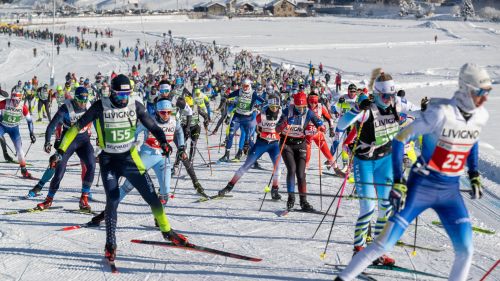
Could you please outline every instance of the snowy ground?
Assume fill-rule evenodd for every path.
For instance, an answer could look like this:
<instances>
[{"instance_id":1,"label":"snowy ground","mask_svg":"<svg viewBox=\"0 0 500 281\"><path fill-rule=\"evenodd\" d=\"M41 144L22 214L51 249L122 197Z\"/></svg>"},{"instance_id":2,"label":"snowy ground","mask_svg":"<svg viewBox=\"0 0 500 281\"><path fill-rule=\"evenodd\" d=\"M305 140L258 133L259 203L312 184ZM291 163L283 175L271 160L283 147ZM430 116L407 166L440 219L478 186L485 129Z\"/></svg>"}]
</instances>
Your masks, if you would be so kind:
<instances>
[{"instance_id":1,"label":"snowy ground","mask_svg":"<svg viewBox=\"0 0 500 281\"><path fill-rule=\"evenodd\" d=\"M0 280L35 280L51 278L58 280L332 280L336 272L333 268L324 266L324 262L346 264L351 258L354 221L358 210L358 202L351 200L342 201L339 216L333 229L332 240L325 262L318 258L324 247L332 217L328 218L315 239L310 238L322 216L294 213L281 219L275 213L285 208L285 202L266 202L261 213L258 208L271 171L250 170L235 187L233 198L203 203L194 203L196 197L189 181L181 176L176 197L169 204L167 212L173 226L197 244L263 258L261 263L253 263L196 253L130 244L129 239L161 240L161 234L151 229L152 217L148 208L134 191L119 207L118 262L121 274L113 277L103 266L101 258L105 235L104 228L66 232L57 231L62 227L85 222L91 217L85 215L71 214L62 210L52 210L42 213L7 216L0 216ZM435 22L403 20L378 20L341 18L283 19L192 20L180 17L147 17L142 26L139 18L118 17L102 19L65 19L57 25L57 30L75 34L77 25L113 29L115 37L105 41L132 46L137 38L153 42L170 29L174 36L227 45L235 52L243 48L260 53L277 61L304 67L310 60L317 65L321 61L329 71L341 70L346 81L358 82L367 79L372 67L383 66L407 92L407 97L417 104L422 96L450 97L456 85L458 69L464 62L471 61L485 66L497 84L500 79L500 25L491 23ZM481 165L485 185L488 191L482 201L471 202L465 195L474 225L494 230L499 228L498 172L500 164L500 142L496 131L500 99L494 91L486 105L491 115L489 126L482 134ZM2 88L10 89L18 79L25 80L37 75L43 83L49 76L50 47L47 43L11 37L12 47L7 49L7 36L0 36L0 63ZM418 249L416 256L411 256L412 249L397 247L391 255L396 258L399 265L446 276L453 260L451 244L443 229L430 224L438 217L430 210L420 217L417 244L443 250L439 254ZM89 76L97 72L128 71L134 62L98 52L62 48L60 56L56 57L56 81L60 83L67 71L76 72L78 76ZM16 200L37 182L14 177L16 165L1 163L0 168L2 179L0 194L0 212L33 207L39 200ZM475 253L470 275L471 280L478 280L497 259L500 241L499 236L474 233ZM198 155L196 161L199 166L196 171L204 187L213 194L225 185L239 165L235 163L214 167L213 176ZM69 167L54 205L70 209L77 209L80 184L78 167ZM40 177L47 164L48 155L42 152L43 140L41 135L27 156L31 173ZM434 280L424 276L368 269L377 280ZM317 150L313 150L311 168L308 173L308 188L310 192L319 192L319 186ZM342 179L322 176L323 193L336 194ZM403 237L403 242L413 242L413 225ZM26 124L22 128L25 152L29 145ZM106 200L100 185L93 191L97 199ZM202 134L198 146L206 158L206 143ZM43 134L47 123L35 124L36 134ZM311 204L320 209L320 199L310 197ZM93 210L103 210L104 203L92 203ZM220 139L216 136L208 138L210 145L216 145ZM40 55L34 59L32 55L32 47L37 47ZM487 280L499 280L498 270ZM212 160L222 155L211 149ZM330 198L323 198L323 210L330 202ZM270 169L271 164L265 156L264 165ZM438 35L438 43L433 42L434 35ZM353 187L349 184L346 192L350 193Z\"/></svg>"}]
</instances>

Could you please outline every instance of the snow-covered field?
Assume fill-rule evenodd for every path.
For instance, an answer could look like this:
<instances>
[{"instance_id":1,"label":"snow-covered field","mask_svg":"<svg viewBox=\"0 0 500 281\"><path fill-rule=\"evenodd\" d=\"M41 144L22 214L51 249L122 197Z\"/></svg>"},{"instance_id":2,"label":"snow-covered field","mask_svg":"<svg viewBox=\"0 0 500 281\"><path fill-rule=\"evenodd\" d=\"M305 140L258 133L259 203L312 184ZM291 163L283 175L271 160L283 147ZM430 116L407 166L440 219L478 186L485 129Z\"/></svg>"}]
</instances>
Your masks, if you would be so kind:
<instances>
[{"instance_id":1,"label":"snow-covered field","mask_svg":"<svg viewBox=\"0 0 500 281\"><path fill-rule=\"evenodd\" d=\"M181 176L178 183L177 196L168 204L167 213L173 226L197 244L263 258L261 263L253 263L179 250L156 248L129 243L130 239L162 240L160 233L149 228L153 223L149 209L135 191L119 207L118 254L117 264L122 273L113 277L103 266L102 259L105 233L104 228L60 232L59 228L88 221L89 216L69 213L59 209L33 214L0 216L0 280L207 280L332 280L336 270L323 263L346 264L351 258L354 222L358 209L358 201L343 200L326 259L318 258L324 247L332 217L328 216L316 239L310 239L322 216L311 214L293 213L285 217L277 217L276 212L285 208L285 202L266 202L261 213L258 208L271 171L250 170L234 188L234 198L194 204L196 197L189 180ZM137 38L153 43L169 30L177 37L231 46L233 52L246 49L263 55L278 63L282 62L305 68L310 59L316 65L322 62L328 71L342 70L344 80L358 83L367 79L371 69L381 66L394 77L399 86L405 89L410 100L416 103L423 97L450 97L456 87L458 69L464 62L475 62L486 67L496 84L500 79L500 25L492 23L360 19L327 17L300 19L189 20L183 17L145 17L142 25L139 17L61 19L56 27L58 31L76 35L76 26L114 29L114 38L103 40L112 43L133 46ZM486 105L491 115L488 128L481 135L481 170L487 191L483 200L473 202L464 194L474 225L493 230L499 229L499 204L497 187L500 183L500 143L498 131L500 98L495 85ZM0 35L0 84L8 90L20 79L24 81L36 74L43 83L49 78L50 46L45 42L11 37L12 48L7 48L8 37ZM454 259L451 244L443 229L430 224L438 217L431 210L420 216L417 245L444 250L436 253L418 249L416 257L411 255L412 249L397 247L391 254L399 265L446 276ZM103 53L62 47L60 56L56 57L56 82L61 83L66 72L76 72L78 76L90 76L97 72L128 71L135 62ZM0 212L33 207L39 200L16 200L27 193L36 182L13 177L17 167L3 162L0 166ZM498 258L499 236L474 233L475 253L470 275L471 280L478 280ZM80 167L69 167L53 205L76 210L80 188ZM197 156L197 173L204 187L213 194L225 185L239 165L235 163L214 167L213 176ZM36 176L40 176L47 165L48 155L43 152L43 140L41 135L28 154L29 169ZM434 280L429 277L388 271L368 270L377 280ZM319 186L317 150L313 150L312 166L308 173L308 188L310 192L319 192ZM336 194L342 179L322 176L323 193ZM413 243L414 227L410 226L402 241ZM25 152L29 146L27 128L23 123L22 128ZM96 199L105 200L102 185L93 190ZM203 134L197 146L206 158L206 145ZM43 134L46 123L35 125L36 134ZM320 199L310 197L311 204L320 209ZM220 139L216 136L208 138L210 145L216 145ZM93 210L104 209L104 203L92 203ZM498 268L487 280L499 280ZM263 165L270 169L271 163L265 155ZM212 148L212 160L222 155ZM32 50L36 46L40 55L33 59ZM323 198L324 211L332 198ZM346 192L351 192L353 186L349 184ZM79 162L75 157L71 163Z\"/></svg>"}]
</instances>

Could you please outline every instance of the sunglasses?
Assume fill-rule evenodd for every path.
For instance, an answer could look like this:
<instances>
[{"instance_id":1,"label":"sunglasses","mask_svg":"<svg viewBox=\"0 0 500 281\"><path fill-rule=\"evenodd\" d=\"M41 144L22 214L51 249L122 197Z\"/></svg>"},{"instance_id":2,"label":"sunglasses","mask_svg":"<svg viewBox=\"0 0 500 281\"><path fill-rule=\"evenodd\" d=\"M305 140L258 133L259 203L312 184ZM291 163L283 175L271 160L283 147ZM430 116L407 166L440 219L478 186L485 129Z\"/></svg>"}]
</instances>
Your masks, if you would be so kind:
<instances>
[{"instance_id":1,"label":"sunglasses","mask_svg":"<svg viewBox=\"0 0 500 281\"><path fill-rule=\"evenodd\" d=\"M81 98L83 99L77 98L75 96L75 101L79 103L87 103L88 99L88 97Z\"/></svg>"},{"instance_id":2,"label":"sunglasses","mask_svg":"<svg viewBox=\"0 0 500 281\"><path fill-rule=\"evenodd\" d=\"M161 110L157 112L161 115L170 115L172 111L165 110Z\"/></svg>"},{"instance_id":3,"label":"sunglasses","mask_svg":"<svg viewBox=\"0 0 500 281\"><path fill-rule=\"evenodd\" d=\"M116 96L117 100L123 100L128 99L128 98L130 95L131 91L113 91L113 94Z\"/></svg>"},{"instance_id":4,"label":"sunglasses","mask_svg":"<svg viewBox=\"0 0 500 281\"><path fill-rule=\"evenodd\" d=\"M162 94L165 94L170 92L170 90L166 89L162 89L158 91Z\"/></svg>"},{"instance_id":5,"label":"sunglasses","mask_svg":"<svg viewBox=\"0 0 500 281\"><path fill-rule=\"evenodd\" d=\"M489 95L490 91L493 89L489 88L491 89L484 89L480 88L478 89L473 91L473 94L478 97L481 97Z\"/></svg>"},{"instance_id":6,"label":"sunglasses","mask_svg":"<svg viewBox=\"0 0 500 281\"><path fill-rule=\"evenodd\" d=\"M281 107L278 105L270 105L269 108L272 109L278 109Z\"/></svg>"},{"instance_id":7,"label":"sunglasses","mask_svg":"<svg viewBox=\"0 0 500 281\"><path fill-rule=\"evenodd\" d=\"M380 93L380 97L383 99L387 100L392 98L396 95L392 94L384 93Z\"/></svg>"}]
</instances>

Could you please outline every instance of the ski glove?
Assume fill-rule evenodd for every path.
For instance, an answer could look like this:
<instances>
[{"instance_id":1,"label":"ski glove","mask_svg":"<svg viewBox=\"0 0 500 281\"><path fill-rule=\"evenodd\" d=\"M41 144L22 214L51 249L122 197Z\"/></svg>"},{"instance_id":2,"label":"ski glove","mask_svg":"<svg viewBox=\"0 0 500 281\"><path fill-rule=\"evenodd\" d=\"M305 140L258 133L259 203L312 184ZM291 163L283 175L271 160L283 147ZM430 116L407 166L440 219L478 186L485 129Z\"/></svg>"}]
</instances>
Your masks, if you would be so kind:
<instances>
[{"instance_id":1,"label":"ski glove","mask_svg":"<svg viewBox=\"0 0 500 281\"><path fill-rule=\"evenodd\" d=\"M479 173L477 172L471 172L469 175L471 188L470 195L471 195L471 199L480 199L482 196L483 195L481 182L480 180Z\"/></svg>"},{"instance_id":2,"label":"ski glove","mask_svg":"<svg viewBox=\"0 0 500 281\"><path fill-rule=\"evenodd\" d=\"M427 97L424 97L421 101L421 110L422 112L426 110L428 105L430 101Z\"/></svg>"},{"instance_id":3,"label":"ski glove","mask_svg":"<svg viewBox=\"0 0 500 281\"><path fill-rule=\"evenodd\" d=\"M163 143L162 145L161 143L162 155L163 155L167 157L169 157L172 151L172 147L167 143Z\"/></svg>"},{"instance_id":4,"label":"ski glove","mask_svg":"<svg viewBox=\"0 0 500 281\"><path fill-rule=\"evenodd\" d=\"M394 210L394 212L399 212L404 209L406 201L407 188L406 183L402 182L403 183L399 183L395 182L391 191L389 195L389 200Z\"/></svg>"},{"instance_id":5,"label":"ski glove","mask_svg":"<svg viewBox=\"0 0 500 281\"><path fill-rule=\"evenodd\" d=\"M330 127L329 130L329 134L330 138L334 138L335 136L335 132L333 127Z\"/></svg>"},{"instance_id":6,"label":"ski glove","mask_svg":"<svg viewBox=\"0 0 500 281\"><path fill-rule=\"evenodd\" d=\"M183 145L178 147L177 155L177 159L184 160L186 160L187 159L187 155L185 151L185 146Z\"/></svg>"},{"instance_id":7,"label":"ski glove","mask_svg":"<svg viewBox=\"0 0 500 281\"><path fill-rule=\"evenodd\" d=\"M46 142L44 145L44 150L46 153L50 153L51 152L52 144L50 142Z\"/></svg>"},{"instance_id":8,"label":"ski glove","mask_svg":"<svg viewBox=\"0 0 500 281\"><path fill-rule=\"evenodd\" d=\"M32 133L30 133L31 144L32 143L33 145L36 141L36 138L34 134Z\"/></svg>"},{"instance_id":9,"label":"ski glove","mask_svg":"<svg viewBox=\"0 0 500 281\"><path fill-rule=\"evenodd\" d=\"M204 125L204 129L205 127L208 131L208 127L210 120L209 119L205 119L203 125Z\"/></svg>"},{"instance_id":10,"label":"ski glove","mask_svg":"<svg viewBox=\"0 0 500 281\"><path fill-rule=\"evenodd\" d=\"M366 110L367 110L371 107L372 101L369 99L364 99L359 105L359 109L363 111Z\"/></svg>"}]
</instances>

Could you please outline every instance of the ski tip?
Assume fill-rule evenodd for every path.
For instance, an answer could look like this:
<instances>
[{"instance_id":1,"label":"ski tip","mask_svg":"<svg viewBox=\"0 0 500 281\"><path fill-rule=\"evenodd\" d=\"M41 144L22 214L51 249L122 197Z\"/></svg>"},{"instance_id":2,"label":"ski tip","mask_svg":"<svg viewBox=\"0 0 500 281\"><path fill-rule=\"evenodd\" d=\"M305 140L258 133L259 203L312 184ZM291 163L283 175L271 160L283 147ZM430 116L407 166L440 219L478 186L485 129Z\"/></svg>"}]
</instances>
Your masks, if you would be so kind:
<instances>
[{"instance_id":1,"label":"ski tip","mask_svg":"<svg viewBox=\"0 0 500 281\"><path fill-rule=\"evenodd\" d=\"M75 230L81 228L81 226L77 225L79 226L73 226L65 227L60 230L65 231Z\"/></svg>"},{"instance_id":2,"label":"ski tip","mask_svg":"<svg viewBox=\"0 0 500 281\"><path fill-rule=\"evenodd\" d=\"M142 240L137 239L133 239L129 242L136 243L141 243Z\"/></svg>"}]
</instances>

